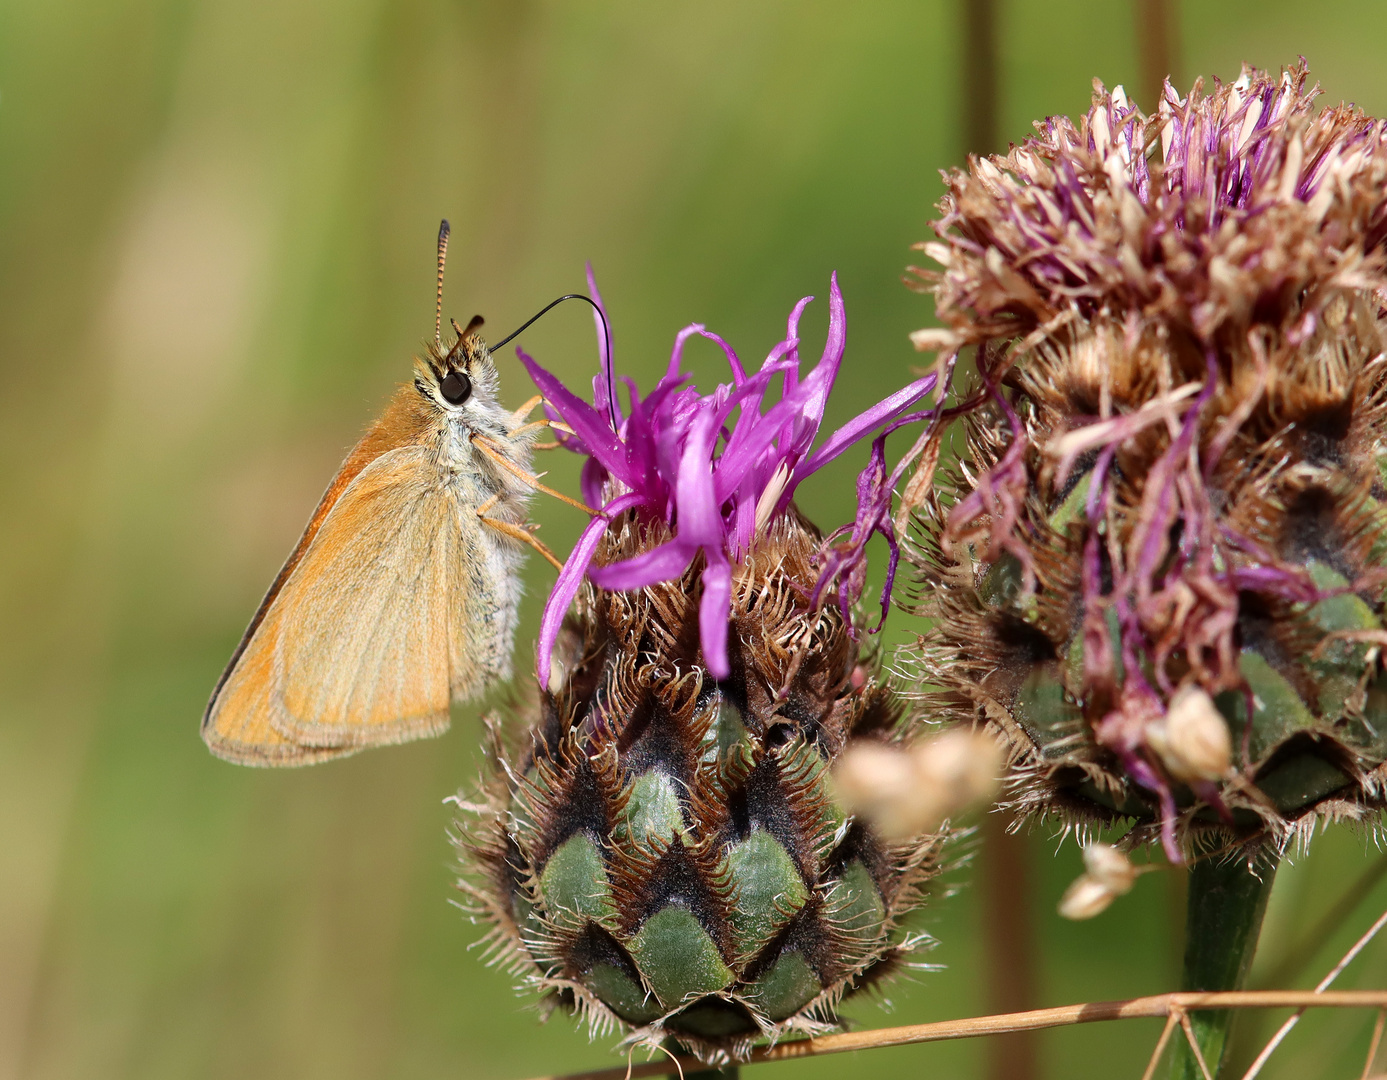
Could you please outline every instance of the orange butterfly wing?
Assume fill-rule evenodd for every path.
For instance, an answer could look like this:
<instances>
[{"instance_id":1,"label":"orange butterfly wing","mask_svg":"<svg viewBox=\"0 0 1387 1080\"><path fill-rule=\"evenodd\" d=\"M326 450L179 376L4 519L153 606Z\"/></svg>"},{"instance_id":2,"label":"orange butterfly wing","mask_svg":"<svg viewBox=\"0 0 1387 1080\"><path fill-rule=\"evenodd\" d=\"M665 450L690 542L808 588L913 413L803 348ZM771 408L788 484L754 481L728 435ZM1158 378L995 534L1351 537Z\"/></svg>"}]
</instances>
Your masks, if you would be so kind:
<instances>
[{"instance_id":1,"label":"orange butterfly wing","mask_svg":"<svg viewBox=\"0 0 1387 1080\"><path fill-rule=\"evenodd\" d=\"M355 752L365 747L439 734L447 727L449 701L473 695L507 672L518 588L496 558L496 538L485 538L475 512L431 457L433 419L413 387L406 384L344 463L250 625L210 701L201 728L214 755L249 765L303 765Z\"/></svg>"},{"instance_id":2,"label":"orange butterfly wing","mask_svg":"<svg viewBox=\"0 0 1387 1080\"><path fill-rule=\"evenodd\" d=\"M449 612L458 602L450 570L459 556L457 503L442 485L423 448L408 445L380 454L358 473L312 526L277 582L209 706L203 725L204 738L217 755L250 764L303 764L355 751L363 746L440 733L448 724L449 675L453 662Z\"/></svg>"}]
</instances>

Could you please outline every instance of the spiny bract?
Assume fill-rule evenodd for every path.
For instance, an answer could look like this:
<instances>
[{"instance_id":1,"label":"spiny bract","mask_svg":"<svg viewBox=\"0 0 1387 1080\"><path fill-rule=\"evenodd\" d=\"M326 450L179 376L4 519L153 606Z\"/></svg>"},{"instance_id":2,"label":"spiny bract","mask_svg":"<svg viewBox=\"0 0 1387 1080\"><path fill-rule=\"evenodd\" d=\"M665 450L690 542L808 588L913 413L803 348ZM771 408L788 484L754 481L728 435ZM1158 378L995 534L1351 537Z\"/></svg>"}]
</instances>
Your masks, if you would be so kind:
<instances>
[{"instance_id":1,"label":"spiny bract","mask_svg":"<svg viewBox=\"0 0 1387 1080\"><path fill-rule=\"evenodd\" d=\"M546 606L539 639L539 700L518 740L494 737L488 798L462 840L483 880L463 883L493 926L494 945L531 987L586 1015L595 1029L629 1025L629 1041L653 1045L670 1036L710 1062L742 1058L755 1041L831 1027L840 997L873 982L928 939L900 926L935 873L948 826L889 845L835 806L828 771L850 735L894 743L910 735L843 613L855 599L854 554L838 551L840 607L812 602L823 586L823 539L790 502L799 482L865 435L900 420L935 383L920 379L812 448L844 349L844 305L833 282L828 345L817 368L800 377L796 307L783 340L757 372L748 374L728 345L696 325L680 334L666 376L624 416L613 416L610 369L595 382L595 407L581 400L526 356L522 357L566 429L566 444L587 456L583 493L603 510L581 537ZM734 381L701 396L679 367L684 342L698 332L725 348ZM764 397L778 383L779 401Z\"/></svg>"},{"instance_id":2,"label":"spiny bract","mask_svg":"<svg viewBox=\"0 0 1387 1080\"><path fill-rule=\"evenodd\" d=\"M950 352L975 344L985 406L966 418L967 442L953 475L920 514L921 609L938 621L920 649L922 692L936 710L967 724L983 719L1010 740L1012 807L1077 824L1135 818L1135 841L1160 835L1172 860L1207 840L1267 853L1325 818L1365 818L1381 806L1387 730L1383 585L1387 578L1387 491L1380 466L1387 430L1386 279L1387 157L1383 123L1343 105L1314 114L1303 65L1275 78L1247 68L1236 83L1180 99L1170 87L1152 118L1100 86L1081 124L1051 117L1022 146L948 176L938 242L923 246L945 269L920 275L934 292L943 329L919 331L916 345Z\"/></svg>"}]
</instances>

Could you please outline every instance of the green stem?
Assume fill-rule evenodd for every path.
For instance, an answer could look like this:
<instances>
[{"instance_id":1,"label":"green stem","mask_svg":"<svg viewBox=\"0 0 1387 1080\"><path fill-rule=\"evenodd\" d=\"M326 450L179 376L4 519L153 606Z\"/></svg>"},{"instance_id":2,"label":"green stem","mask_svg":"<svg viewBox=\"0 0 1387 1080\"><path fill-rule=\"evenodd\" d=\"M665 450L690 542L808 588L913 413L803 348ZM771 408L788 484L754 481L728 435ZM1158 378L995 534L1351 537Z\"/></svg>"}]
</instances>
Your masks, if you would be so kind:
<instances>
[{"instance_id":1,"label":"green stem","mask_svg":"<svg viewBox=\"0 0 1387 1080\"><path fill-rule=\"evenodd\" d=\"M1252 874L1242 859L1221 863L1216 855L1193 864L1189 877L1183 985L1184 990L1233 991L1243 987L1255 950L1276 867L1258 867L1258 874ZM1213 1076L1217 1079L1223 1060L1234 1010L1191 1011L1190 1019L1201 1053ZM1171 1074L1172 1080L1201 1080L1202 1074L1186 1039L1177 1040Z\"/></svg>"}]
</instances>

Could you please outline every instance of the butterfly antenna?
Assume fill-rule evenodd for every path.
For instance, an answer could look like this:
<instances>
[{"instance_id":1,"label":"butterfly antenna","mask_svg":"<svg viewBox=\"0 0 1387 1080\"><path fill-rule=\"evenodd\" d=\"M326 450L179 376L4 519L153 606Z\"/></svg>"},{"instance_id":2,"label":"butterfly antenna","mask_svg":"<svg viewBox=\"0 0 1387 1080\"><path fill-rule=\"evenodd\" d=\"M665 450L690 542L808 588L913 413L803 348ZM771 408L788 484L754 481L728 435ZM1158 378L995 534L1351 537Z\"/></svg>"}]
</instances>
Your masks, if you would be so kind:
<instances>
[{"instance_id":1,"label":"butterfly antenna","mask_svg":"<svg viewBox=\"0 0 1387 1080\"><path fill-rule=\"evenodd\" d=\"M604 336L606 369L604 373L609 398L610 422L615 433L618 426L618 408L614 382L614 370L612 366L612 351L610 327L605 313L600 305L586 294L566 294L549 303L512 333L490 347L493 353L517 337L531 325L555 307L568 300L580 300L590 305L601 320Z\"/></svg>"},{"instance_id":2,"label":"butterfly antenna","mask_svg":"<svg viewBox=\"0 0 1387 1080\"><path fill-rule=\"evenodd\" d=\"M441 318L444 272L447 248L450 232L450 226L447 219L443 219L439 229L437 243L437 283L435 337L436 346L441 353Z\"/></svg>"}]
</instances>

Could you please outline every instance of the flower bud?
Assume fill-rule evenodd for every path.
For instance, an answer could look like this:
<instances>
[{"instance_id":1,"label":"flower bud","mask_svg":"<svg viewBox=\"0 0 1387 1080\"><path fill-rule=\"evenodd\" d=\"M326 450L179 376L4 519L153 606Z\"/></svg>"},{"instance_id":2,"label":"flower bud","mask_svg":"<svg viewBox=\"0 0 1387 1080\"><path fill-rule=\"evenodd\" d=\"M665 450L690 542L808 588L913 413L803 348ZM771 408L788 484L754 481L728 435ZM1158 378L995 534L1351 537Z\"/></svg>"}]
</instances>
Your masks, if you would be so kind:
<instances>
[{"instance_id":1,"label":"flower bud","mask_svg":"<svg viewBox=\"0 0 1387 1080\"><path fill-rule=\"evenodd\" d=\"M838 798L846 810L870 820L882 836L892 839L913 834L918 796L914 764L909 754L899 749L872 742L861 741L845 750L834 770L834 779Z\"/></svg>"},{"instance_id":2,"label":"flower bud","mask_svg":"<svg viewBox=\"0 0 1387 1080\"><path fill-rule=\"evenodd\" d=\"M1081 919L1092 919L1094 915L1101 915L1118 895L1085 873L1081 873L1060 898L1060 915L1077 922Z\"/></svg>"},{"instance_id":3,"label":"flower bud","mask_svg":"<svg viewBox=\"0 0 1387 1080\"><path fill-rule=\"evenodd\" d=\"M1126 854L1114 846L1103 843L1092 843L1083 848L1083 857L1087 875L1117 895L1122 895L1131 890L1139 870L1131 863Z\"/></svg>"},{"instance_id":4,"label":"flower bud","mask_svg":"<svg viewBox=\"0 0 1387 1080\"><path fill-rule=\"evenodd\" d=\"M1061 899L1058 907L1059 913L1064 918L1078 921L1094 917L1106 909L1115 898L1130 891L1139 872L1123 852L1109 844L1093 843L1084 847L1083 856L1086 870L1068 888Z\"/></svg>"},{"instance_id":5,"label":"flower bud","mask_svg":"<svg viewBox=\"0 0 1387 1080\"><path fill-rule=\"evenodd\" d=\"M1147 738L1171 776L1178 781L1212 781L1224 778L1230 772L1232 761L1231 736L1226 722L1209 695L1197 686L1187 686L1178 691L1172 699L1165 716L1147 729Z\"/></svg>"},{"instance_id":6,"label":"flower bud","mask_svg":"<svg viewBox=\"0 0 1387 1080\"><path fill-rule=\"evenodd\" d=\"M974 729L956 728L917 743L912 752L922 788L935 792L940 806L939 819L991 800L995 794L1004 762L1002 748L993 736Z\"/></svg>"},{"instance_id":7,"label":"flower bud","mask_svg":"<svg viewBox=\"0 0 1387 1080\"><path fill-rule=\"evenodd\" d=\"M1118 894L1090 876L1086 873L1080 875L1068 888L1061 899L1058 908L1059 914L1064 918L1076 921L1084 920L1095 917L1107 908Z\"/></svg>"},{"instance_id":8,"label":"flower bud","mask_svg":"<svg viewBox=\"0 0 1387 1080\"><path fill-rule=\"evenodd\" d=\"M994 737L971 729L954 729L922 740L909 751L862 741L846 749L834 772L838 796L845 808L870 820L878 833L888 840L904 839L938 827L946 819L994 796L1002 764L1002 750Z\"/></svg>"}]
</instances>

